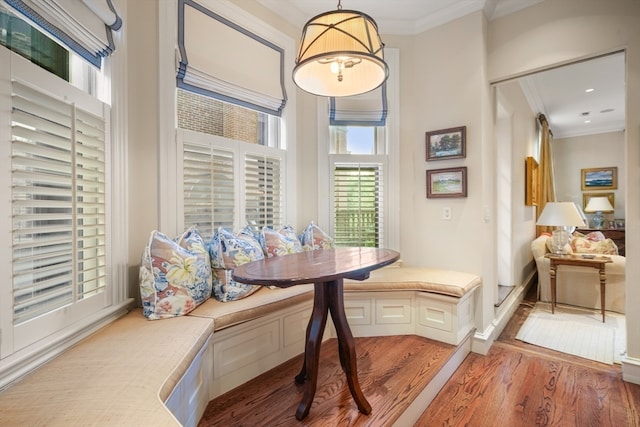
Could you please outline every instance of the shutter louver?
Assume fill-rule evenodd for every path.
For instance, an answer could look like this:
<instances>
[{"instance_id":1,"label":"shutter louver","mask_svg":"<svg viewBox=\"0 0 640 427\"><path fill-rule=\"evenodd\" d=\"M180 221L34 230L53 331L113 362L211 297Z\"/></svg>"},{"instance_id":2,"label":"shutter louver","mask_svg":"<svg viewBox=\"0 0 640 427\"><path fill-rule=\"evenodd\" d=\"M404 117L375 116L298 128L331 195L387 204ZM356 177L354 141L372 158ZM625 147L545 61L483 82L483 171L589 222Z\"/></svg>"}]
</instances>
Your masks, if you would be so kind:
<instances>
[{"instance_id":1,"label":"shutter louver","mask_svg":"<svg viewBox=\"0 0 640 427\"><path fill-rule=\"evenodd\" d=\"M235 209L234 156L232 152L185 142L183 155L184 193L184 222L186 226L195 224L203 236L211 237L218 227L223 227L232 231L234 225Z\"/></svg>"},{"instance_id":2,"label":"shutter louver","mask_svg":"<svg viewBox=\"0 0 640 427\"><path fill-rule=\"evenodd\" d=\"M383 202L382 198L383 192L383 169L381 164L336 164L333 171L334 205L334 225L333 236L337 246L356 246L379 247L383 244Z\"/></svg>"},{"instance_id":3,"label":"shutter louver","mask_svg":"<svg viewBox=\"0 0 640 427\"><path fill-rule=\"evenodd\" d=\"M281 159L251 154L247 154L245 158L245 210L246 220L249 224L259 227L268 226L275 229L282 224L283 214L283 200L281 176Z\"/></svg>"}]
</instances>

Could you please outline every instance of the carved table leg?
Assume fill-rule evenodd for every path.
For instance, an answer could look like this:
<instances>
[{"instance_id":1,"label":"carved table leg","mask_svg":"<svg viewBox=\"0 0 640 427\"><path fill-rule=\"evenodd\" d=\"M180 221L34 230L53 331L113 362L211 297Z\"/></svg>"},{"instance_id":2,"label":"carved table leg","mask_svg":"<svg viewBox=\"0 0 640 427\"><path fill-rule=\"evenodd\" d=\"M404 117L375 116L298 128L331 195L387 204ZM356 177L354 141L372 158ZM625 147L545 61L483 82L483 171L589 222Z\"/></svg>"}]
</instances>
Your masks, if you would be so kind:
<instances>
[{"instance_id":1,"label":"carved table leg","mask_svg":"<svg viewBox=\"0 0 640 427\"><path fill-rule=\"evenodd\" d=\"M550 270L549 272L550 276L551 296L552 302L551 306L552 314L554 314L554 310L556 305L556 281L557 265L555 264L553 259L551 259L550 262Z\"/></svg>"},{"instance_id":2,"label":"carved table leg","mask_svg":"<svg viewBox=\"0 0 640 427\"><path fill-rule=\"evenodd\" d=\"M317 384L318 365L323 332L325 328L328 314L330 312L336 329L339 351L340 362L347 379L348 386L360 412L367 414L371 414L371 407L361 391L357 376L357 363L354 340L347 321L344 309L343 292L343 280L339 280L322 283L315 283L314 288L314 305L310 321L307 327L307 340L303 365L301 371L295 378L296 383L305 383L303 397L298 407L295 415L298 420L304 419L308 414L315 395Z\"/></svg>"},{"instance_id":3,"label":"carved table leg","mask_svg":"<svg viewBox=\"0 0 640 427\"><path fill-rule=\"evenodd\" d=\"M603 324L605 321L605 304L606 296L605 298L606 286L606 281L605 268L604 264L602 264L599 269L600 286L601 308L602 318Z\"/></svg>"},{"instance_id":4,"label":"carved table leg","mask_svg":"<svg viewBox=\"0 0 640 427\"><path fill-rule=\"evenodd\" d=\"M308 414L316 392L319 359L322 337L325 329L328 313L328 308L327 288L321 284L315 284L314 293L314 305L310 320L308 324L306 333L307 339L305 350L305 355L302 369L299 375L295 377L295 381L300 384L305 383L303 397L298 407L295 415L298 420L304 419Z\"/></svg>"},{"instance_id":5,"label":"carved table leg","mask_svg":"<svg viewBox=\"0 0 640 427\"><path fill-rule=\"evenodd\" d=\"M335 326L339 344L339 351L341 364L346 376L349 388L360 412L364 414L371 414L371 407L361 390L357 375L357 360L354 341L348 323L344 309L343 290L343 279L338 280L326 283L328 291L329 307L332 319Z\"/></svg>"}]
</instances>

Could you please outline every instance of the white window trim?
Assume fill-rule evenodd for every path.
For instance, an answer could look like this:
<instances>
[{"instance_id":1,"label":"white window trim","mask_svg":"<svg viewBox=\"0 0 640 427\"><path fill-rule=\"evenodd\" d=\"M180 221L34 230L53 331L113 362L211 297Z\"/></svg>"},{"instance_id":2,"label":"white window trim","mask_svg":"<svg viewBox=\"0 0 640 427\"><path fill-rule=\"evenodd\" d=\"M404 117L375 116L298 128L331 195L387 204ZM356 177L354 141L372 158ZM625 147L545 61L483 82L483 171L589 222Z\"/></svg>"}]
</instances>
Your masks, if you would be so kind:
<instances>
[{"instance_id":1,"label":"white window trim","mask_svg":"<svg viewBox=\"0 0 640 427\"><path fill-rule=\"evenodd\" d=\"M158 198L158 224L163 233L170 235L176 235L182 232L182 218L177 208L182 199L176 199L179 189L182 185L175 159L182 157L177 141L176 86L175 64L176 58L178 11L178 0L166 0L159 9L159 105L158 109L159 169L158 179L159 187L163 189ZM274 28L227 0L198 0L203 6L258 35L284 48L285 76L291 76L296 53L294 39ZM285 207L285 220L295 225L297 200L296 165L296 91L292 78L285 78L285 88L288 95L287 103L281 115L281 133L280 147L287 150L286 177L287 200Z\"/></svg>"},{"instance_id":2,"label":"white window trim","mask_svg":"<svg viewBox=\"0 0 640 427\"><path fill-rule=\"evenodd\" d=\"M400 142L399 121L399 48L385 48L385 60L389 66L390 73L387 83L388 109L386 139L387 137L387 157L385 183L385 247L396 250L400 250L399 204L400 200L399 171ZM332 168L331 157L329 153L330 142L329 127L329 109L327 98L318 96L317 105L318 137L318 225L330 229L333 219L331 195ZM353 156L351 161L355 161L356 157L363 163L367 162L361 156ZM376 156L371 156L369 161L377 163ZM345 158L341 156L341 161Z\"/></svg>"}]
</instances>

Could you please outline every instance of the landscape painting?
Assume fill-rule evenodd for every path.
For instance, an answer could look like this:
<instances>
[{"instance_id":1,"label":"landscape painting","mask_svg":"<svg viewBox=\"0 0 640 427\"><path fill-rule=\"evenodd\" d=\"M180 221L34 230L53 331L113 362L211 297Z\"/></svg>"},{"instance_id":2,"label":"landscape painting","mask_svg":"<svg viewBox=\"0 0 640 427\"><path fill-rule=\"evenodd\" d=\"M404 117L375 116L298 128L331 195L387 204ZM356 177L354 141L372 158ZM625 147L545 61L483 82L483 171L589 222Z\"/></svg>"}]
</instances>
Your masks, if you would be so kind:
<instances>
[{"instance_id":1,"label":"landscape painting","mask_svg":"<svg viewBox=\"0 0 640 427\"><path fill-rule=\"evenodd\" d=\"M595 168L581 169L581 186L582 190L617 189L617 167L607 167L605 168Z\"/></svg>"},{"instance_id":2,"label":"landscape painting","mask_svg":"<svg viewBox=\"0 0 640 427\"><path fill-rule=\"evenodd\" d=\"M427 198L442 198L463 197L467 197L467 179L466 175L467 171L467 167L452 168L432 170L427 170Z\"/></svg>"}]
</instances>

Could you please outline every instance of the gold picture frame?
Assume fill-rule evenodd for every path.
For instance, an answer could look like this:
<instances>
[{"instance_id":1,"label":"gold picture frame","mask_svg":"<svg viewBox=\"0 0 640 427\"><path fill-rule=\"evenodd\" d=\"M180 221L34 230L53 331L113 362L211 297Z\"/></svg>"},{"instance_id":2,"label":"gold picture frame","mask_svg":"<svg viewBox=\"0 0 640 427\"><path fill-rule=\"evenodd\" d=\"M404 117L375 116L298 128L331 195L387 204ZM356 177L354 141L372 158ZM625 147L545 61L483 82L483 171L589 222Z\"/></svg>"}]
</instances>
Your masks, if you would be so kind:
<instances>
[{"instance_id":1,"label":"gold picture frame","mask_svg":"<svg viewBox=\"0 0 640 427\"><path fill-rule=\"evenodd\" d=\"M612 190L618 188L617 175L617 167L604 167L600 168L589 168L581 169L581 188L583 191L587 190Z\"/></svg>"},{"instance_id":2,"label":"gold picture frame","mask_svg":"<svg viewBox=\"0 0 640 427\"><path fill-rule=\"evenodd\" d=\"M525 162L525 206L538 206L539 198L539 187L538 164L536 160L532 156L527 156Z\"/></svg>"}]
</instances>

